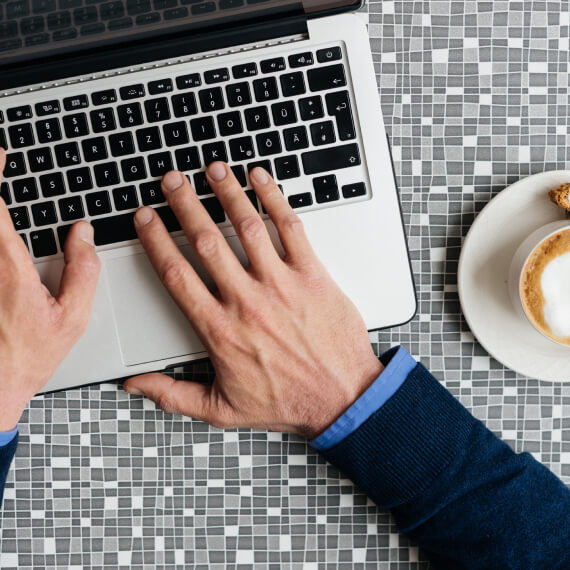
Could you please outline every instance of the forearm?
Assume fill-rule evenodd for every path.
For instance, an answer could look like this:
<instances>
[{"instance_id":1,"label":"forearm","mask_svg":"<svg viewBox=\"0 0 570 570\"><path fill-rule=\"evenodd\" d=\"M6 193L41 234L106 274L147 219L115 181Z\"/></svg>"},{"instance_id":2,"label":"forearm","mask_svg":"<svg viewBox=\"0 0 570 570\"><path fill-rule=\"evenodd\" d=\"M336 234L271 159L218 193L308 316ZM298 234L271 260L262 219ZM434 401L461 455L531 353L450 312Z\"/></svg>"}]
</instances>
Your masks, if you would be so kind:
<instances>
[{"instance_id":1,"label":"forearm","mask_svg":"<svg viewBox=\"0 0 570 570\"><path fill-rule=\"evenodd\" d=\"M380 506L391 509L401 530L413 538L440 568L555 568L570 567L570 493L558 478L527 454L517 455L475 418L419 364L396 393L358 429L333 448L323 451L323 455L346 474Z\"/></svg>"},{"instance_id":2,"label":"forearm","mask_svg":"<svg viewBox=\"0 0 570 570\"><path fill-rule=\"evenodd\" d=\"M8 442L0 441L0 508L2 504L4 488L8 472L17 447L18 439L17 432Z\"/></svg>"}]
</instances>

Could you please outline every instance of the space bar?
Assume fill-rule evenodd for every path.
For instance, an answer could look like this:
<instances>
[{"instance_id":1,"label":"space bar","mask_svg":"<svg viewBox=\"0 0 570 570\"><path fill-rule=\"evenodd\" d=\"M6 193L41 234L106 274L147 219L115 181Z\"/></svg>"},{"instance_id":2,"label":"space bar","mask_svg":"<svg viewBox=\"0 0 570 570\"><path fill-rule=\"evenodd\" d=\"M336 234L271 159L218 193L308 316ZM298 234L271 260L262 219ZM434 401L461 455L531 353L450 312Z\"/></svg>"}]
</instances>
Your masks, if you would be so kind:
<instances>
[{"instance_id":1,"label":"space bar","mask_svg":"<svg viewBox=\"0 0 570 570\"><path fill-rule=\"evenodd\" d=\"M302 160L305 174L309 175L359 165L361 162L358 145L353 143L314 151L306 152L302 154Z\"/></svg>"}]
</instances>

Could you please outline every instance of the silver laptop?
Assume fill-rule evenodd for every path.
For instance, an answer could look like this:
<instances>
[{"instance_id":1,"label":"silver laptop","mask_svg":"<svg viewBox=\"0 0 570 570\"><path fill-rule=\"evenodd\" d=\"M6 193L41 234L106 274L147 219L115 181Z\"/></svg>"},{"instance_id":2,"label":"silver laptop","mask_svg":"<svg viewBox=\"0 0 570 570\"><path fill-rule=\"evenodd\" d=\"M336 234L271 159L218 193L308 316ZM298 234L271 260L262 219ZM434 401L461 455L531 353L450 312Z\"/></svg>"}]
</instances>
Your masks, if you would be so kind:
<instances>
[{"instance_id":1,"label":"silver laptop","mask_svg":"<svg viewBox=\"0 0 570 570\"><path fill-rule=\"evenodd\" d=\"M315 250L334 278L363 315L369 330L408 322L416 310L416 298L365 23L352 12L360 6L351 0L54 0L17 0L0 4L0 145L9 150L1 192L16 228L25 241L46 286L57 293L63 265L63 244L70 226L80 218L92 222L102 270L89 328L46 386L46 392L160 369L207 356L203 346L161 285L136 238L132 218L139 205L155 206L181 250L209 285L212 281L196 260L160 190L160 176L174 167L187 174L203 203L242 262L248 263L233 229L204 178L205 165L215 160L227 160L267 224L278 249L277 235L250 187L248 171L260 164L273 174L291 205L301 217Z\"/></svg>"}]
</instances>

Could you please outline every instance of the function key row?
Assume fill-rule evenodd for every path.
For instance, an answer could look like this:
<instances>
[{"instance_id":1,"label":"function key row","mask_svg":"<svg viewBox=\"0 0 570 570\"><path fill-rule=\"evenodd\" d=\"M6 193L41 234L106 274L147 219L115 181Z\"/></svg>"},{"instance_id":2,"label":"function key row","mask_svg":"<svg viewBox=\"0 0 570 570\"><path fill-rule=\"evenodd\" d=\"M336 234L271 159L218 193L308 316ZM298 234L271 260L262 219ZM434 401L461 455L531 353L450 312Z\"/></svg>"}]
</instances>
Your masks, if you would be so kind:
<instances>
[{"instance_id":1,"label":"function key row","mask_svg":"<svg viewBox=\"0 0 570 570\"><path fill-rule=\"evenodd\" d=\"M317 91L346 85L343 65L339 65L321 69L317 68L309 71L308 79L311 91ZM148 82L147 86L141 83L119 88L119 98L126 101L144 97L148 94L152 95L173 92L173 83L170 78ZM91 102L95 107L115 102L119 99L115 88L91 93ZM202 86L202 79L200 73L193 73L176 77L176 86L180 91ZM234 65L231 70L234 79L241 79L258 75L258 68L256 62ZM268 99L277 97L275 80L259 80L255 85L257 97ZM209 85L231 80L229 68L220 68L204 72L204 82ZM14 122L32 119L33 113L31 106L27 105L8 109L6 114L9 121ZM285 58L279 57L259 62L262 74L279 72L286 69ZM79 95L63 99L63 107L67 112L88 107L90 102L86 95ZM52 100L36 104L35 109L37 116L45 116L61 112L60 101ZM284 79L281 80L285 95L294 95L296 90L304 90L304 80L301 88L302 75L291 74L283 86ZM322 63L342 59L340 46L317 50L317 62ZM289 56L288 61L291 69L314 64L312 51ZM0 124L4 116L0 114Z\"/></svg>"}]
</instances>

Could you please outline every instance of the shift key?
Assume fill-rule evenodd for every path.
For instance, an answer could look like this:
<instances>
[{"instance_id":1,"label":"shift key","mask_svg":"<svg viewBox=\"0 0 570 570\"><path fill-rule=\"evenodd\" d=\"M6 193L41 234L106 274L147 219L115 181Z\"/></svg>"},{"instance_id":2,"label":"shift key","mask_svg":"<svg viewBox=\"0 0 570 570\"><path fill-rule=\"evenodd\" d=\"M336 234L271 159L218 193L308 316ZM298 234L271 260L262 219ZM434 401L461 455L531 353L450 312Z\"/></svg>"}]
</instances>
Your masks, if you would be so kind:
<instances>
[{"instance_id":1,"label":"shift key","mask_svg":"<svg viewBox=\"0 0 570 570\"><path fill-rule=\"evenodd\" d=\"M346 168L358 165L362 162L357 144L347 144L345 145L332 147L303 153L301 157L305 174L309 175Z\"/></svg>"}]
</instances>

